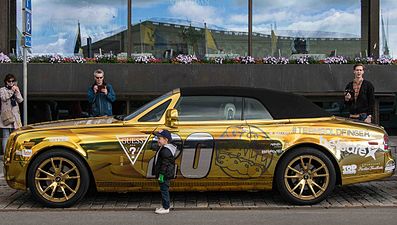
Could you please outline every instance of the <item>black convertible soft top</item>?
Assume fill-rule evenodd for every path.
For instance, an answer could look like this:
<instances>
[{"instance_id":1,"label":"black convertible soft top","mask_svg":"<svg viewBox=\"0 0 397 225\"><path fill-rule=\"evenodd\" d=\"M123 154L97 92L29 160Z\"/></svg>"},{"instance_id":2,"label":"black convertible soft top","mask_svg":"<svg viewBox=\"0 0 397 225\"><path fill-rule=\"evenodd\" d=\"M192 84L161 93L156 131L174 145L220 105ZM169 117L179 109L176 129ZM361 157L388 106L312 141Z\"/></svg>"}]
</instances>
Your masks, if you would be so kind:
<instances>
[{"instance_id":1,"label":"black convertible soft top","mask_svg":"<svg viewBox=\"0 0 397 225\"><path fill-rule=\"evenodd\" d=\"M248 97L258 99L266 107L274 119L285 119L302 118L325 117L331 116L331 114L327 112L304 97L299 95L286 92L267 89L243 87L188 87L184 88L180 88L181 96L227 96Z\"/></svg>"}]
</instances>

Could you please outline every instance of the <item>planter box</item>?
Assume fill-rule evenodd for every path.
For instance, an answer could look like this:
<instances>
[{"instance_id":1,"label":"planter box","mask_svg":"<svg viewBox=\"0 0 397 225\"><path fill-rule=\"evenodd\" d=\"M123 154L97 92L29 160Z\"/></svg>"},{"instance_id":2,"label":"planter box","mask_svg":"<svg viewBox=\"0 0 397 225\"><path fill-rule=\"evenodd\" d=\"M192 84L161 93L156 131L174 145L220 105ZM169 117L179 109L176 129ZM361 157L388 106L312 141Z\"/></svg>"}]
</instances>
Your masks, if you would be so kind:
<instances>
[{"instance_id":1,"label":"planter box","mask_svg":"<svg viewBox=\"0 0 397 225\"><path fill-rule=\"evenodd\" d=\"M353 65L332 65L322 64L300 65L295 64L279 65L256 64L252 65L228 64L221 65L213 64L193 64L189 65L169 64L28 64L28 93L32 96L55 96L85 98L87 89L93 82L93 70L100 68L105 71L105 80L113 85L117 95L125 99L140 96L151 96L158 95L178 87L191 86L243 86L274 89L319 96L333 94L339 94L344 91L345 86L353 77L352 69ZM393 65L368 65L364 77L374 83L376 93L393 93L397 91L397 67ZM0 74L1 80L8 72L16 75L22 88L22 64L0 64Z\"/></svg>"}]
</instances>

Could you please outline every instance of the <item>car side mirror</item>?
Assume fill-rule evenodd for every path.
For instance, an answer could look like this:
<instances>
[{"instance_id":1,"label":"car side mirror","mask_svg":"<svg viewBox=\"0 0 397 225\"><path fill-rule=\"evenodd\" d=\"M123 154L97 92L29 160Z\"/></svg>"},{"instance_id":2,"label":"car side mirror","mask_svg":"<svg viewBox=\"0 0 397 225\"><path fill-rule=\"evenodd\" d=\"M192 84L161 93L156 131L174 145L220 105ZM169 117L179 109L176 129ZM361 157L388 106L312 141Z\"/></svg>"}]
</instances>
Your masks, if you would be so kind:
<instances>
[{"instance_id":1,"label":"car side mirror","mask_svg":"<svg viewBox=\"0 0 397 225\"><path fill-rule=\"evenodd\" d=\"M178 112L177 109L168 109L166 112L166 120L165 125L169 127L177 127L178 116Z\"/></svg>"}]
</instances>

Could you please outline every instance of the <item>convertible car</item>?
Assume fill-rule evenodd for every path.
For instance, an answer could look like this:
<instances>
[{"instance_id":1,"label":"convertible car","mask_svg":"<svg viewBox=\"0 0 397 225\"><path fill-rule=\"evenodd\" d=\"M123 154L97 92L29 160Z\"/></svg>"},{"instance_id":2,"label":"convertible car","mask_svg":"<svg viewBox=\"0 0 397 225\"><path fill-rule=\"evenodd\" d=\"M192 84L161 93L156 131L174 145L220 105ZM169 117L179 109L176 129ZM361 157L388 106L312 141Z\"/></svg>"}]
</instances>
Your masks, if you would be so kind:
<instances>
[{"instance_id":1,"label":"convertible car","mask_svg":"<svg viewBox=\"0 0 397 225\"><path fill-rule=\"evenodd\" d=\"M333 190L336 185L344 185L374 180L392 176L395 169L395 162L388 147L388 135L382 127L342 118L332 116L303 97L294 94L264 89L224 87L176 89L155 99L128 116L102 117L59 121L28 125L12 133L8 141L4 158L5 178L9 186L15 189L25 190L29 189L33 197L48 207L69 207L83 198L87 191L93 189L102 192L136 192L159 191L157 181L152 173L155 154L158 147L154 132L163 129L172 131L174 145L177 145L175 178L171 184L171 191L209 191L278 190L285 199L294 204L315 204L325 199Z\"/></svg>"}]
</instances>

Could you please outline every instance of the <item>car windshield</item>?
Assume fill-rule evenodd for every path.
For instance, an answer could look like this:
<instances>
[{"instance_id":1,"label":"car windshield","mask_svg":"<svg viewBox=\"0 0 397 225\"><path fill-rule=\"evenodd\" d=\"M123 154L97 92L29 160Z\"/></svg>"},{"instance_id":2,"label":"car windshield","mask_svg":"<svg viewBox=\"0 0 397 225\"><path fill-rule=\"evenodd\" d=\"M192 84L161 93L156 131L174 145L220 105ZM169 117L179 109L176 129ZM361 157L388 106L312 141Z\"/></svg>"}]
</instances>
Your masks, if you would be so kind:
<instances>
[{"instance_id":1,"label":"car windshield","mask_svg":"<svg viewBox=\"0 0 397 225\"><path fill-rule=\"evenodd\" d=\"M165 99L171 96L172 92L169 92L151 101L138 109L131 114L123 118L124 121L130 120L134 118L138 115L140 114L149 108Z\"/></svg>"}]
</instances>

